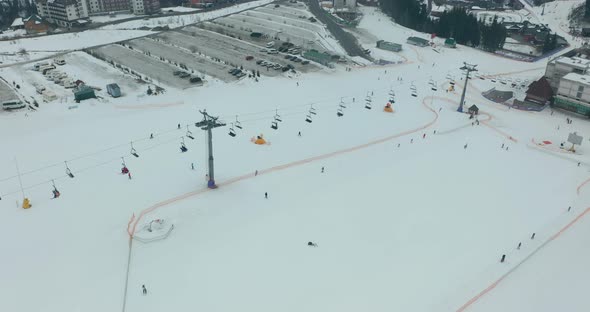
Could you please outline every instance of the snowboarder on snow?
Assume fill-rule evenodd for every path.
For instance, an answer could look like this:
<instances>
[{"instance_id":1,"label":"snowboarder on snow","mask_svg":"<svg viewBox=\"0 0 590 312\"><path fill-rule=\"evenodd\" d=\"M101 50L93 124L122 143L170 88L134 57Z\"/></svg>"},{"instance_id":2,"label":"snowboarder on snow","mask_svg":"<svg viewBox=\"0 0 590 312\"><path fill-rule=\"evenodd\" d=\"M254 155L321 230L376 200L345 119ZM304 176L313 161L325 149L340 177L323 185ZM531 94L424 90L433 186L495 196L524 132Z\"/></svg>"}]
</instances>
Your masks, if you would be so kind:
<instances>
[{"instance_id":1,"label":"snowboarder on snow","mask_svg":"<svg viewBox=\"0 0 590 312\"><path fill-rule=\"evenodd\" d=\"M465 144L464 147L465 151L466 149L468 145L469 144Z\"/></svg>"},{"instance_id":2,"label":"snowboarder on snow","mask_svg":"<svg viewBox=\"0 0 590 312\"><path fill-rule=\"evenodd\" d=\"M317 244L314 243L310 241L307 245L311 247L317 247Z\"/></svg>"},{"instance_id":3,"label":"snowboarder on snow","mask_svg":"<svg viewBox=\"0 0 590 312\"><path fill-rule=\"evenodd\" d=\"M131 176L130 172L128 172L128 176L129 180L131 180Z\"/></svg>"},{"instance_id":4,"label":"snowboarder on snow","mask_svg":"<svg viewBox=\"0 0 590 312\"><path fill-rule=\"evenodd\" d=\"M179 125L178 123L177 128L180 129L180 124Z\"/></svg>"},{"instance_id":5,"label":"snowboarder on snow","mask_svg":"<svg viewBox=\"0 0 590 312\"><path fill-rule=\"evenodd\" d=\"M152 132L150 135L150 139L153 139L154 137Z\"/></svg>"}]
</instances>

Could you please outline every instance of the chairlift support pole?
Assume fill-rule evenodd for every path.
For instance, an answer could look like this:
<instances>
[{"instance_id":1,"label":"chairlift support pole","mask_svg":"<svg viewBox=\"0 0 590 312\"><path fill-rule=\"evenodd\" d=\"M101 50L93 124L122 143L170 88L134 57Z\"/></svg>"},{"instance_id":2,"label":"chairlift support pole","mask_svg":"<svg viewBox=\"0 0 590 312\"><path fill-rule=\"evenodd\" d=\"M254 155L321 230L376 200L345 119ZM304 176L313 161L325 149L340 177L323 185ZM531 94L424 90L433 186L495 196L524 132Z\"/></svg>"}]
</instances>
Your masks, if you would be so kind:
<instances>
[{"instance_id":1,"label":"chairlift support pole","mask_svg":"<svg viewBox=\"0 0 590 312\"><path fill-rule=\"evenodd\" d=\"M464 66L463 66L459 69L464 70L465 70L466 74L465 79L464 86L463 90L458 109L456 110L462 114L463 110L464 103L469 77L470 79L469 74L473 71L477 71L476 66L478 65L470 64L464 62Z\"/></svg>"},{"instance_id":2,"label":"chairlift support pole","mask_svg":"<svg viewBox=\"0 0 590 312\"><path fill-rule=\"evenodd\" d=\"M209 177L208 186L210 188L217 188L214 177L214 160L213 153L212 130L213 128L225 126L226 124L217 120L220 117L214 117L210 115L204 110L199 112L203 115L203 120L195 124L198 127L208 132L208 154L209 152L208 161L208 173Z\"/></svg>"}]
</instances>

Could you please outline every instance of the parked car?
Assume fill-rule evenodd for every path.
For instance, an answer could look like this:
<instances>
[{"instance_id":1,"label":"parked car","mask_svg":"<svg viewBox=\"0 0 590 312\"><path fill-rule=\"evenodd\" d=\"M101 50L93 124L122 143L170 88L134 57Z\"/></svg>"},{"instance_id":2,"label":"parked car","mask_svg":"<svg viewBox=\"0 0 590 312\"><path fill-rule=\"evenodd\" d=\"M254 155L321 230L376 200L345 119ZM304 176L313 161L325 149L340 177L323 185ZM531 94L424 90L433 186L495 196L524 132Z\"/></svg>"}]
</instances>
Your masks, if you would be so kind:
<instances>
[{"instance_id":1,"label":"parked car","mask_svg":"<svg viewBox=\"0 0 590 312\"><path fill-rule=\"evenodd\" d=\"M300 63L303 65L305 65L309 64L309 61L308 60L304 60Z\"/></svg>"},{"instance_id":2,"label":"parked car","mask_svg":"<svg viewBox=\"0 0 590 312\"><path fill-rule=\"evenodd\" d=\"M237 78L241 78L245 76L246 76L246 74L240 71L239 73L235 75Z\"/></svg>"},{"instance_id":3,"label":"parked car","mask_svg":"<svg viewBox=\"0 0 590 312\"><path fill-rule=\"evenodd\" d=\"M293 61L296 62L302 62L302 59L297 57L295 57Z\"/></svg>"},{"instance_id":4,"label":"parked car","mask_svg":"<svg viewBox=\"0 0 590 312\"><path fill-rule=\"evenodd\" d=\"M173 75L175 76L179 76L182 72L183 71L173 71Z\"/></svg>"},{"instance_id":5,"label":"parked car","mask_svg":"<svg viewBox=\"0 0 590 312\"><path fill-rule=\"evenodd\" d=\"M249 55L244 58L248 61L249 61L254 59L254 57L250 55Z\"/></svg>"},{"instance_id":6,"label":"parked car","mask_svg":"<svg viewBox=\"0 0 590 312\"><path fill-rule=\"evenodd\" d=\"M260 65L265 61L263 60L258 60L257 59L256 64Z\"/></svg>"},{"instance_id":7,"label":"parked car","mask_svg":"<svg viewBox=\"0 0 590 312\"><path fill-rule=\"evenodd\" d=\"M276 70L279 70L283 67L279 64L276 64L272 67Z\"/></svg>"},{"instance_id":8,"label":"parked car","mask_svg":"<svg viewBox=\"0 0 590 312\"><path fill-rule=\"evenodd\" d=\"M186 78L190 76L190 74L186 72L182 72L179 76L181 78Z\"/></svg>"},{"instance_id":9,"label":"parked car","mask_svg":"<svg viewBox=\"0 0 590 312\"><path fill-rule=\"evenodd\" d=\"M289 70L291 68L286 67L288 66L284 66L280 69L284 72L285 72Z\"/></svg>"},{"instance_id":10,"label":"parked car","mask_svg":"<svg viewBox=\"0 0 590 312\"><path fill-rule=\"evenodd\" d=\"M36 86L35 87L36 91L38 94L42 94L43 92L46 88L44 86L38 85Z\"/></svg>"},{"instance_id":11,"label":"parked car","mask_svg":"<svg viewBox=\"0 0 590 312\"><path fill-rule=\"evenodd\" d=\"M65 65L66 63L64 59L60 58L55 58L57 59L54 59L53 63L59 65Z\"/></svg>"},{"instance_id":12,"label":"parked car","mask_svg":"<svg viewBox=\"0 0 590 312\"><path fill-rule=\"evenodd\" d=\"M273 48L272 49L268 49L267 53L270 54L278 54L278 50L277 50Z\"/></svg>"},{"instance_id":13,"label":"parked car","mask_svg":"<svg viewBox=\"0 0 590 312\"><path fill-rule=\"evenodd\" d=\"M39 71L40 71L40 68L50 65L48 62L42 62L40 63L36 63L33 68L34 70Z\"/></svg>"},{"instance_id":14,"label":"parked car","mask_svg":"<svg viewBox=\"0 0 590 312\"><path fill-rule=\"evenodd\" d=\"M236 76L242 73L243 72L239 69L236 69L232 75Z\"/></svg>"}]
</instances>

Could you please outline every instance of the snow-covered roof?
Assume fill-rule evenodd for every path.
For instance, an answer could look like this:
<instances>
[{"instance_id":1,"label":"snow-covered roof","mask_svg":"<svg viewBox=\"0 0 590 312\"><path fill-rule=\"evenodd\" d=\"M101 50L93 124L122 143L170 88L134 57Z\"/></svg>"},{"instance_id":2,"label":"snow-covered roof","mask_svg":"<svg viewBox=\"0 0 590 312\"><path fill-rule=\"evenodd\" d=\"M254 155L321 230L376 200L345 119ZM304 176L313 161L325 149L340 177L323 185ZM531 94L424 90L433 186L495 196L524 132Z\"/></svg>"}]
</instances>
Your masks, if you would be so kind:
<instances>
[{"instance_id":1,"label":"snow-covered roof","mask_svg":"<svg viewBox=\"0 0 590 312\"><path fill-rule=\"evenodd\" d=\"M567 73L562 79L571 81L576 82L582 84L586 86L590 86L590 76L588 75L584 75L576 73Z\"/></svg>"},{"instance_id":2,"label":"snow-covered roof","mask_svg":"<svg viewBox=\"0 0 590 312\"><path fill-rule=\"evenodd\" d=\"M590 60L578 57L560 57L555 60L555 63L569 66L573 68L582 69L587 69L590 64Z\"/></svg>"},{"instance_id":3,"label":"snow-covered roof","mask_svg":"<svg viewBox=\"0 0 590 312\"><path fill-rule=\"evenodd\" d=\"M19 17L20 18L16 18L11 25L11 27L16 27L25 25L24 24L23 19Z\"/></svg>"}]
</instances>

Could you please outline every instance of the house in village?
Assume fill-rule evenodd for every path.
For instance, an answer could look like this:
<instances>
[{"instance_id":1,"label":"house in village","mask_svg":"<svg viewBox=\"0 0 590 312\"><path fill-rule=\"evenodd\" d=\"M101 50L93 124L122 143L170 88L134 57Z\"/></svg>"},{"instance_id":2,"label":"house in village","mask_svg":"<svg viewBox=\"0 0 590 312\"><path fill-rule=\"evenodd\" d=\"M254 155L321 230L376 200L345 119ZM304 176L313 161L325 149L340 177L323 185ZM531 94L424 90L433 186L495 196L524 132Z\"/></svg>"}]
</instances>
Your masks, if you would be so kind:
<instances>
[{"instance_id":1,"label":"house in village","mask_svg":"<svg viewBox=\"0 0 590 312\"><path fill-rule=\"evenodd\" d=\"M32 34L47 33L51 28L50 24L40 16L35 14L23 19L24 29L25 29L27 34Z\"/></svg>"},{"instance_id":2,"label":"house in village","mask_svg":"<svg viewBox=\"0 0 590 312\"><path fill-rule=\"evenodd\" d=\"M549 82L546 77L541 77L540 79L531 83L528 88L526 92L525 102L533 103L541 105L545 105L550 103L551 99L553 96L553 91Z\"/></svg>"}]
</instances>

